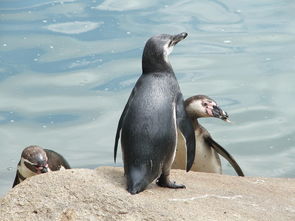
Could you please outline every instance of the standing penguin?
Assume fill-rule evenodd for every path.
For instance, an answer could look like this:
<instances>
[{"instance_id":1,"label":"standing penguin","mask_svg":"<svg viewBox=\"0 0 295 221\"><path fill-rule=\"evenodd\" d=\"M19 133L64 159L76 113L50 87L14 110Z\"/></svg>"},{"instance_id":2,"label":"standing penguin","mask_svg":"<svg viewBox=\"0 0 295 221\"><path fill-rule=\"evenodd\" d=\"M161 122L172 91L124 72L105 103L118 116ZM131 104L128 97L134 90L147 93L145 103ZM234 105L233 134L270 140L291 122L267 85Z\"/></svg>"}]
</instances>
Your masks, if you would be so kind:
<instances>
[{"instance_id":1,"label":"standing penguin","mask_svg":"<svg viewBox=\"0 0 295 221\"><path fill-rule=\"evenodd\" d=\"M116 136L114 150L114 159L116 162L116 157L118 142L121 133L121 144L123 156L124 170L127 181L127 191L133 194L141 192L152 182L156 179L159 186L171 188L185 188L185 185L179 185L169 179L170 170L175 156L178 132L178 128L185 138L185 144L187 147L187 159L186 170L189 171L194 161L195 153L195 139L193 126L191 121L185 111L183 98L179 86L168 57L175 45L186 37L188 33L181 33L176 35L172 35L164 34L152 37L147 42L144 49L142 59L142 74L132 91L128 101L119 120Z\"/></svg>"},{"instance_id":2,"label":"standing penguin","mask_svg":"<svg viewBox=\"0 0 295 221\"><path fill-rule=\"evenodd\" d=\"M13 187L25 180L25 179L38 174L45 173L49 171L55 171L63 169L70 169L70 166L66 160L59 154L53 151L48 149L44 149L38 146L33 145L33 146L26 147L23 151L21 155L21 158L18 164L17 169L16 176L13 185Z\"/></svg>"},{"instance_id":3,"label":"standing penguin","mask_svg":"<svg viewBox=\"0 0 295 221\"><path fill-rule=\"evenodd\" d=\"M229 122L227 113L220 108L215 101L207 96L203 95L196 95L185 100L185 107L186 111L190 118L193 124L195 130L196 144L196 152L195 161L192 166L191 170L200 172L217 173L221 174L222 172L221 162L218 153L222 156L227 160L228 160L239 176L245 176L238 164L230 154L221 146L216 142L213 139L207 130L198 123L198 118L205 117L213 117L221 119ZM172 166L173 169L184 169L186 160L185 151L184 141L179 135L176 156Z\"/></svg>"}]
</instances>

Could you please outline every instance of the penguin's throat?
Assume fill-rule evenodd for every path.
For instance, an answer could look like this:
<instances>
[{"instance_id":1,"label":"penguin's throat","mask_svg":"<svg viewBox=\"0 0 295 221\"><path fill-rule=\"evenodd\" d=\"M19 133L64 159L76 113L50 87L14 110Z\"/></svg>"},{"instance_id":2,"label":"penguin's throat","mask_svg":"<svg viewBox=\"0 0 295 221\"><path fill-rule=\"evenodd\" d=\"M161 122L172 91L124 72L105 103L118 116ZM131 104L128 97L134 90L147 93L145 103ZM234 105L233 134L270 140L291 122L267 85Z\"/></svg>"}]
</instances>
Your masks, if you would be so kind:
<instances>
[{"instance_id":1,"label":"penguin's throat","mask_svg":"<svg viewBox=\"0 0 295 221\"><path fill-rule=\"evenodd\" d=\"M172 67L169 63L162 61L164 62L148 62L144 64L143 63L142 70L143 74L155 73L159 73L163 72L168 73L173 73L173 71Z\"/></svg>"},{"instance_id":2,"label":"penguin's throat","mask_svg":"<svg viewBox=\"0 0 295 221\"><path fill-rule=\"evenodd\" d=\"M191 117L192 125L193 123L194 130L197 130L199 127L200 126L197 118L193 117Z\"/></svg>"},{"instance_id":3,"label":"penguin's throat","mask_svg":"<svg viewBox=\"0 0 295 221\"><path fill-rule=\"evenodd\" d=\"M17 175L20 182L24 181L24 180L27 178L23 176L19 171L18 169L17 171Z\"/></svg>"},{"instance_id":4,"label":"penguin's throat","mask_svg":"<svg viewBox=\"0 0 295 221\"><path fill-rule=\"evenodd\" d=\"M25 179L32 176L36 175L38 174L32 171L28 168L26 166L22 161L20 166L18 166L18 172L21 176L22 177Z\"/></svg>"},{"instance_id":5,"label":"penguin's throat","mask_svg":"<svg viewBox=\"0 0 295 221\"><path fill-rule=\"evenodd\" d=\"M173 50L174 47L173 46L169 46L169 41L168 43L164 45L164 52L163 57L167 64L168 62L170 65L169 56Z\"/></svg>"},{"instance_id":6,"label":"penguin's throat","mask_svg":"<svg viewBox=\"0 0 295 221\"><path fill-rule=\"evenodd\" d=\"M142 60L142 70L144 74L153 73L166 72L173 72L172 66L171 65L167 57L167 62L164 54L144 54Z\"/></svg>"}]
</instances>

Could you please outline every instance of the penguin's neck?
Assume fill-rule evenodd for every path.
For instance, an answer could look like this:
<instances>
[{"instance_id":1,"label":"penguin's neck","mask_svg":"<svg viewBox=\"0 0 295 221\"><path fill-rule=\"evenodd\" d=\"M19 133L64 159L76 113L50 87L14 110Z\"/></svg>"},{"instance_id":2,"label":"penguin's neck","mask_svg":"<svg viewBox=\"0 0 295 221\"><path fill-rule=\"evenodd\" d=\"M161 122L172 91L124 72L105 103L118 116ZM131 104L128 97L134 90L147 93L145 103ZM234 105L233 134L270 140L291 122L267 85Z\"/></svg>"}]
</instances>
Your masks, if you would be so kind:
<instances>
[{"instance_id":1,"label":"penguin's neck","mask_svg":"<svg viewBox=\"0 0 295 221\"><path fill-rule=\"evenodd\" d=\"M165 60L163 55L160 56L154 55L147 54L149 55L143 54L142 61L142 72L143 74L156 73L162 72L169 73L174 73L171 65L170 62Z\"/></svg>"},{"instance_id":2,"label":"penguin's neck","mask_svg":"<svg viewBox=\"0 0 295 221\"><path fill-rule=\"evenodd\" d=\"M198 121L198 118L192 117L191 116L191 120L193 124L193 125L195 132L200 126L200 125Z\"/></svg>"}]
</instances>

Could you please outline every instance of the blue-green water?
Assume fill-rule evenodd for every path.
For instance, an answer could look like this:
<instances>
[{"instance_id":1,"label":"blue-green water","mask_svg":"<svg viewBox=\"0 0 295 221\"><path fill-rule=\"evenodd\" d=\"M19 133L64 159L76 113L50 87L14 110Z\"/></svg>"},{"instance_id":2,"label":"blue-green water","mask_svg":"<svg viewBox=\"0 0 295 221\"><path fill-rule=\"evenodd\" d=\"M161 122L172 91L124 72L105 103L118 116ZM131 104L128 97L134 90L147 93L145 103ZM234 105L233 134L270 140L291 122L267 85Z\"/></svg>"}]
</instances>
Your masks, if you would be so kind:
<instances>
[{"instance_id":1,"label":"blue-green water","mask_svg":"<svg viewBox=\"0 0 295 221\"><path fill-rule=\"evenodd\" d=\"M217 100L221 107L228 112L233 123L228 124L216 119L202 120L203 125L211 132L212 136L234 156L247 176L288 177L295 177L295 147L294 143L295 121L294 87L295 83L295 22L294 15L295 3L291 0L278 1L274 0L244 1L227 0L223 1L205 0L166 0L158 1L152 0L132 1L116 0L95 1L69 0L60 1L16 0L0 0L0 63L0 195L5 194L11 187L15 174L16 166L23 148L34 143L52 149L63 154L73 167L94 168L103 165L113 165L113 143L118 120L134 84L141 73L141 55L146 40L153 35L163 33L175 34L185 31L190 35L176 46L171 56L171 62L185 97L197 94L206 94ZM232 168L224 161L224 173L234 174ZM121 159L117 165L122 165Z\"/></svg>"}]
</instances>

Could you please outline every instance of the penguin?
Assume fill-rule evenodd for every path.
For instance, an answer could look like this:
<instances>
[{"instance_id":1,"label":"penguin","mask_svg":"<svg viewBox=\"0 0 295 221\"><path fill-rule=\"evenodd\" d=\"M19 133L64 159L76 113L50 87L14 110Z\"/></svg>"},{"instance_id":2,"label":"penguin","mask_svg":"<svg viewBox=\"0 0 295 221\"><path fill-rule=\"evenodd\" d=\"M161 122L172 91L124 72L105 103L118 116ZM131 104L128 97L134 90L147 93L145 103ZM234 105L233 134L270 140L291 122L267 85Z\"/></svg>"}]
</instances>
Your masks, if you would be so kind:
<instances>
[{"instance_id":1,"label":"penguin","mask_svg":"<svg viewBox=\"0 0 295 221\"><path fill-rule=\"evenodd\" d=\"M163 34L151 37L146 43L143 51L142 60L142 74L137 81L133 89L125 107L119 120L115 139L114 152L114 161L116 162L117 149L119 138L121 141L121 145L125 175L127 182L127 191L132 194L136 194L142 191L151 183L155 180L158 186L172 188L185 188L185 185L177 184L169 179L170 170L175 156L178 133L181 133L185 138L185 144L187 151L187 159L186 170L189 171L194 161L195 153L195 142L194 129L192 123L185 110L183 97L180 88L173 70L168 58L169 55L176 44L187 37L187 33L184 32L179 34L173 35Z\"/></svg>"},{"instance_id":2,"label":"penguin","mask_svg":"<svg viewBox=\"0 0 295 221\"><path fill-rule=\"evenodd\" d=\"M70 169L69 163L65 160L63 156L52 150L44 149L39 146L33 145L25 148L21 154L21 158L17 166L17 170L15 179L12 187L14 187L18 184L25 180L25 179L38 174L45 173L51 171L55 171L63 169Z\"/></svg>"},{"instance_id":3,"label":"penguin","mask_svg":"<svg viewBox=\"0 0 295 221\"><path fill-rule=\"evenodd\" d=\"M213 139L208 131L198 122L198 118L205 117L213 117L221 119L225 121L229 122L227 113L221 109L215 101L209 97L204 95L197 95L189 98L185 100L185 107L186 111L190 118L195 130L196 144L196 152L195 161L192 166L191 170L200 172L217 173L222 174L221 162L218 154L224 157L232 166L236 172L240 176L244 176L243 171L233 157L220 145ZM185 148L183 139L179 136L176 155L175 159L172 166L173 169L185 169Z\"/></svg>"}]
</instances>

